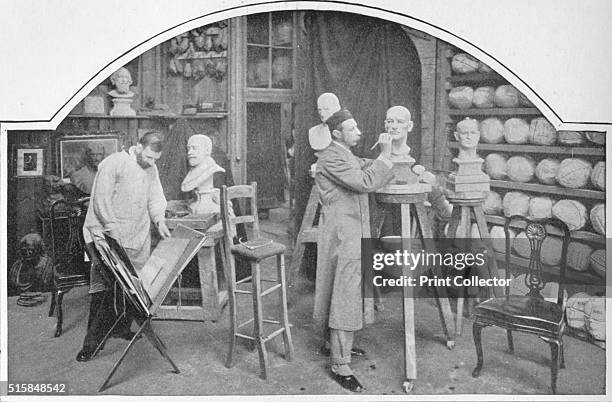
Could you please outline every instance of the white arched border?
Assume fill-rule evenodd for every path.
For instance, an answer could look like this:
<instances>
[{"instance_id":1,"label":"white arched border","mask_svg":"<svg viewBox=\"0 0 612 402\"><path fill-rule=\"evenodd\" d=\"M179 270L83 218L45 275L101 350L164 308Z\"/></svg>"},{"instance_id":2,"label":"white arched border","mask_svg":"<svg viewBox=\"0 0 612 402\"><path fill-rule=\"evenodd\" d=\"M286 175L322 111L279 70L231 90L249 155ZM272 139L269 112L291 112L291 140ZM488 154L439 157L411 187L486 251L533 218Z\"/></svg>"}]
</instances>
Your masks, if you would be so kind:
<instances>
[{"instance_id":1,"label":"white arched border","mask_svg":"<svg viewBox=\"0 0 612 402\"><path fill-rule=\"evenodd\" d=\"M169 28L140 43L112 60L80 87L49 120L17 121L7 121L0 124L0 150L7 150L7 130L54 130L73 108L98 85L118 68L152 48L183 32L217 21L254 13L287 10L305 10L338 11L367 15L398 23L426 33L460 48L487 64L524 94L544 115L557 129L606 131L609 136L612 131L612 124L582 122L564 123L559 116L526 82L503 65L491 54L447 30L408 15L379 8L346 2L320 1L299 1L291 2L273 1L264 3L245 5L230 9L205 14ZM8 158L6 152L0 152L0 182L2 187L0 205L0 255L7 256L6 226L7 222L7 182ZM6 303L0 303L0 382L7 380L7 312ZM0 281L0 301L5 301L7 293L6 281ZM0 273L4 279L7 272L6 259L2 257ZM607 316L609 324L612 316L612 300L607 300ZM611 376L606 376L606 389L610 389L612 382ZM470 399L484 399L487 395L472 395ZM513 400L512 396L505 398L497 394L495 398ZM606 232L610 233L611 226L606 220ZM608 142L606 146L606 155L612 147ZM609 188L610 180L609 175L606 181ZM606 213L609 217L611 211L607 209ZM612 275L607 275L609 283ZM607 362L610 363L609 352ZM440 399L445 399L441 394Z\"/></svg>"}]
</instances>

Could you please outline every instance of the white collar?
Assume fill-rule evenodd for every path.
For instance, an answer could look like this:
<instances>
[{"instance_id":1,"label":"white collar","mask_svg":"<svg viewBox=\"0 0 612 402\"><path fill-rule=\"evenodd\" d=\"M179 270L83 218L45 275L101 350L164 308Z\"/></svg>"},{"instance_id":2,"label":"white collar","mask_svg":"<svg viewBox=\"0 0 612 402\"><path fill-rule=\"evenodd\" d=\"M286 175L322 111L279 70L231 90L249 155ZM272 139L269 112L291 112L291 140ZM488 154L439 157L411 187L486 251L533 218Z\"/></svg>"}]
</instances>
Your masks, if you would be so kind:
<instances>
[{"instance_id":1,"label":"white collar","mask_svg":"<svg viewBox=\"0 0 612 402\"><path fill-rule=\"evenodd\" d=\"M137 157L135 151L136 146L130 146L128 150L128 153L133 160L136 161L137 161Z\"/></svg>"}]
</instances>

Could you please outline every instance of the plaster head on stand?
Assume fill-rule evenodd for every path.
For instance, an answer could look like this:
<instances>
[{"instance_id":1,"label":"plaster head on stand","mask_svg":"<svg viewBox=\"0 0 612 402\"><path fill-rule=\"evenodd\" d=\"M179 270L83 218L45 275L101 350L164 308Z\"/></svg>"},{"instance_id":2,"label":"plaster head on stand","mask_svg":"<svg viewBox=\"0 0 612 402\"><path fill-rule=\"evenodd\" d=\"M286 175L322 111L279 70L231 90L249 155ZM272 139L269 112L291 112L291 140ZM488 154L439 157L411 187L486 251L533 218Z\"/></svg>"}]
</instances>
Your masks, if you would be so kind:
<instances>
[{"instance_id":1,"label":"plaster head on stand","mask_svg":"<svg viewBox=\"0 0 612 402\"><path fill-rule=\"evenodd\" d=\"M133 102L134 92L130 91L130 86L133 82L129 71L126 67L121 67L110 76L111 82L115 88L108 93L112 98L113 104L114 106L110 113L111 116L133 116L136 114L135 110L131 108L131 103Z\"/></svg>"},{"instance_id":2,"label":"plaster head on stand","mask_svg":"<svg viewBox=\"0 0 612 402\"><path fill-rule=\"evenodd\" d=\"M331 93L324 93L317 98L317 112L322 123L315 126L309 129L309 144L313 150L318 151L325 149L332 142L331 134L325 122L328 118L341 109L339 100L335 94Z\"/></svg>"},{"instance_id":3,"label":"plaster head on stand","mask_svg":"<svg viewBox=\"0 0 612 402\"><path fill-rule=\"evenodd\" d=\"M482 170L483 159L480 158L476 152L480 137L479 125L478 121L470 118L467 118L457 123L454 137L458 141L459 149L457 157L452 160L457 166L457 170L449 175L447 183L447 196L451 199L455 198L462 199L478 199L483 198L490 189L490 179Z\"/></svg>"},{"instance_id":4,"label":"plaster head on stand","mask_svg":"<svg viewBox=\"0 0 612 402\"><path fill-rule=\"evenodd\" d=\"M457 123L454 135L455 139L458 141L459 149L457 159L462 161L467 160L473 160L480 159L476 152L480 137L480 133L478 121L470 118L467 118Z\"/></svg>"},{"instance_id":5,"label":"plaster head on stand","mask_svg":"<svg viewBox=\"0 0 612 402\"><path fill-rule=\"evenodd\" d=\"M211 156L212 148L212 140L207 136L198 134L190 137L187 146L187 155L189 164L191 168L182 183L181 188L182 192L194 192L196 196L196 201L192 202L189 207L193 214L207 214L220 212L219 195L219 190L213 187L213 178L215 173L226 171L214 161Z\"/></svg>"},{"instance_id":6,"label":"plaster head on stand","mask_svg":"<svg viewBox=\"0 0 612 402\"><path fill-rule=\"evenodd\" d=\"M393 106L387 110L385 122L385 131L391 135L392 143L392 149L391 160L394 162L416 162L410 155L410 148L407 144L408 133L412 131L414 124L411 119L411 114L409 110L403 106Z\"/></svg>"}]
</instances>

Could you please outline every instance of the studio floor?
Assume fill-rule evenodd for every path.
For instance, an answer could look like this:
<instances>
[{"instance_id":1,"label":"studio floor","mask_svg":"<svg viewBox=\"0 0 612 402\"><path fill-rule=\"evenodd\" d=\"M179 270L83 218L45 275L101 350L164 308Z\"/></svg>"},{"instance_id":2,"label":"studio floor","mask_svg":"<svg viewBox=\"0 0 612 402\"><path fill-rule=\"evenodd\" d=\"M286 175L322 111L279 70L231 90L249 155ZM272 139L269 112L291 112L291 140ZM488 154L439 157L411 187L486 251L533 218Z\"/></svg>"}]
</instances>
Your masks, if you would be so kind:
<instances>
[{"instance_id":1,"label":"studio floor","mask_svg":"<svg viewBox=\"0 0 612 402\"><path fill-rule=\"evenodd\" d=\"M332 380L327 369L328 359L319 353L321 342L311 320L315 286L301 276L289 290L289 310L295 354L294 360L290 363L283 358L282 336L270 343L270 367L267 382L259 378L258 352L239 342L235 367L229 369L224 366L228 347L229 320L227 308L218 322L154 321L153 325L181 372L174 375L169 365L144 338L136 343L102 395L283 395L350 394ZM507 354L505 331L497 328L483 329L484 366L481 376L476 379L471 376L476 360L469 317L464 320L463 333L453 350L446 350L444 336L435 303L429 299L416 299L415 304L415 322L418 377L412 394L550 394L550 349L546 343L534 336L515 334L515 355ZM49 301L34 307L17 307L15 296L8 299L8 380L13 383L65 383L68 394L94 395L128 342L112 338L95 359L81 364L74 359L84 338L89 301L86 287L72 289L64 299L64 335L54 339L55 318L47 316ZM367 350L367 357L354 359L352 366L356 374L366 388L365 394L403 395L403 344L401 299L389 298L384 300L385 310L377 314L376 324L367 327L357 335L355 345ZM558 394L605 394L605 350L571 337L565 337L566 369L560 370L558 380ZM288 239L286 210L275 210L261 225L266 234L286 243ZM248 301L241 308L245 317L252 311ZM266 311L273 312L273 299ZM263 270L272 272L271 266Z\"/></svg>"}]
</instances>

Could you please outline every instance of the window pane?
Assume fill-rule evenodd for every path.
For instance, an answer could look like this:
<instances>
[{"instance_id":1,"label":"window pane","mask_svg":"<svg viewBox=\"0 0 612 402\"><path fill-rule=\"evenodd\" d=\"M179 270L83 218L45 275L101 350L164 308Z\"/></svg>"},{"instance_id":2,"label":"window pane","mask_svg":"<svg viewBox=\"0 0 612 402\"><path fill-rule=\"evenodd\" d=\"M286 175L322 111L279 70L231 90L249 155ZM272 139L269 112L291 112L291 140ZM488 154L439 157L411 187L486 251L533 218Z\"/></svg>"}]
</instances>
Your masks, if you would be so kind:
<instances>
[{"instance_id":1,"label":"window pane","mask_svg":"<svg viewBox=\"0 0 612 402\"><path fill-rule=\"evenodd\" d=\"M247 86L252 87L267 88L269 85L269 72L270 64L268 56L268 48L252 46L247 46Z\"/></svg>"},{"instance_id":2,"label":"window pane","mask_svg":"<svg viewBox=\"0 0 612 402\"><path fill-rule=\"evenodd\" d=\"M272 64L272 88L292 89L292 51L287 49L272 49L272 55L273 59Z\"/></svg>"},{"instance_id":3,"label":"window pane","mask_svg":"<svg viewBox=\"0 0 612 402\"><path fill-rule=\"evenodd\" d=\"M293 21L291 12L276 12L272 14L272 45L277 46L292 46L293 38Z\"/></svg>"},{"instance_id":4,"label":"window pane","mask_svg":"<svg viewBox=\"0 0 612 402\"><path fill-rule=\"evenodd\" d=\"M269 13L262 13L260 14L255 14L247 16L247 43L269 45Z\"/></svg>"}]
</instances>

